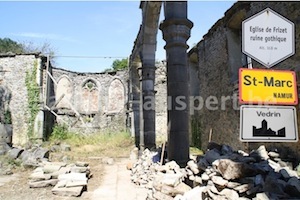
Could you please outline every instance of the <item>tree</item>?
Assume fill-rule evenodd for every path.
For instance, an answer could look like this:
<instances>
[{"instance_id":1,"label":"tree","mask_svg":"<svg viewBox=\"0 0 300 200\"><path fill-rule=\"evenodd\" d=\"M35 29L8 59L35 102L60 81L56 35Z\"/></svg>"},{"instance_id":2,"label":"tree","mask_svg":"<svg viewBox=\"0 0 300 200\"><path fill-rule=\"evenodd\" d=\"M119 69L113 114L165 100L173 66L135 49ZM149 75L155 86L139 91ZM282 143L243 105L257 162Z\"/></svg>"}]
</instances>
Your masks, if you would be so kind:
<instances>
[{"instance_id":1,"label":"tree","mask_svg":"<svg viewBox=\"0 0 300 200\"><path fill-rule=\"evenodd\" d=\"M1 39L0 37L0 53L6 53L10 52L19 54L21 53L25 53L25 49L24 49L22 44L16 42L8 38L5 38Z\"/></svg>"},{"instance_id":2,"label":"tree","mask_svg":"<svg viewBox=\"0 0 300 200\"><path fill-rule=\"evenodd\" d=\"M40 46L37 45L32 42L25 42L19 43L10 39L11 38L5 38L1 39L0 37L0 53L7 53L9 52L17 54L28 53L35 53L40 52L45 55L49 55L51 59L50 59L52 64L55 64L55 60L53 58L56 52L49 42L45 42Z\"/></svg>"},{"instance_id":3,"label":"tree","mask_svg":"<svg viewBox=\"0 0 300 200\"><path fill-rule=\"evenodd\" d=\"M112 64L112 68L114 71L123 70L128 68L128 58L125 58L121 60L118 59L114 60Z\"/></svg>"}]
</instances>

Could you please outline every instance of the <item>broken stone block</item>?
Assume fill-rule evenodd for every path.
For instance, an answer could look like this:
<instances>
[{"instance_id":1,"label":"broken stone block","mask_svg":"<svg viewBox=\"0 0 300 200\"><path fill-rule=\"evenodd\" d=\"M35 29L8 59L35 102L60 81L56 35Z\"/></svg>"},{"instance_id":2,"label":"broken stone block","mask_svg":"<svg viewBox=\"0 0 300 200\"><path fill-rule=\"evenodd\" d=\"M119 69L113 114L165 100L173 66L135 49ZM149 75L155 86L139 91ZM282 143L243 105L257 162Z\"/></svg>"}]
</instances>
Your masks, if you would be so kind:
<instances>
[{"instance_id":1,"label":"broken stone block","mask_svg":"<svg viewBox=\"0 0 300 200\"><path fill-rule=\"evenodd\" d=\"M241 185L241 183L235 182L228 182L227 185L227 187L232 189Z\"/></svg>"},{"instance_id":2,"label":"broken stone block","mask_svg":"<svg viewBox=\"0 0 300 200\"><path fill-rule=\"evenodd\" d=\"M153 197L159 200L173 200L173 197L170 196L158 191L156 191L153 195Z\"/></svg>"},{"instance_id":3,"label":"broken stone block","mask_svg":"<svg viewBox=\"0 0 300 200\"><path fill-rule=\"evenodd\" d=\"M73 187L82 186L86 186L87 184L87 180L82 180L78 181L67 181L66 185L64 186L67 187Z\"/></svg>"},{"instance_id":4,"label":"broken stone block","mask_svg":"<svg viewBox=\"0 0 300 200\"><path fill-rule=\"evenodd\" d=\"M51 177L54 178L58 178L58 176L62 174L66 174L70 172L70 167L62 167L57 171L53 171L55 172L51 173Z\"/></svg>"},{"instance_id":5,"label":"broken stone block","mask_svg":"<svg viewBox=\"0 0 300 200\"><path fill-rule=\"evenodd\" d=\"M200 172L198 168L198 166L193 160L189 160L191 161L188 161L187 165L194 174L198 174Z\"/></svg>"},{"instance_id":6,"label":"broken stone block","mask_svg":"<svg viewBox=\"0 0 300 200\"><path fill-rule=\"evenodd\" d=\"M269 200L270 199L266 193L257 193L256 196L256 200Z\"/></svg>"},{"instance_id":7,"label":"broken stone block","mask_svg":"<svg viewBox=\"0 0 300 200\"><path fill-rule=\"evenodd\" d=\"M87 167L89 164L86 162L77 161L75 164L76 166L81 167Z\"/></svg>"},{"instance_id":8,"label":"broken stone block","mask_svg":"<svg viewBox=\"0 0 300 200\"><path fill-rule=\"evenodd\" d=\"M260 157L264 160L268 160L270 157L269 158L268 153L264 145L261 145L256 151Z\"/></svg>"},{"instance_id":9,"label":"broken stone block","mask_svg":"<svg viewBox=\"0 0 300 200\"><path fill-rule=\"evenodd\" d=\"M59 171L61 167L60 165L45 165L43 169L44 173L46 174L50 174L54 172Z\"/></svg>"},{"instance_id":10,"label":"broken stone block","mask_svg":"<svg viewBox=\"0 0 300 200\"><path fill-rule=\"evenodd\" d=\"M182 180L183 179L182 175L178 174L164 174L157 176L155 179L156 182L160 182L161 184L170 186L174 187L179 184Z\"/></svg>"},{"instance_id":11,"label":"broken stone block","mask_svg":"<svg viewBox=\"0 0 300 200\"><path fill-rule=\"evenodd\" d=\"M271 151L269 153L268 151L268 156L272 158L279 158L280 154L279 156L279 153Z\"/></svg>"},{"instance_id":12,"label":"broken stone block","mask_svg":"<svg viewBox=\"0 0 300 200\"><path fill-rule=\"evenodd\" d=\"M212 179L213 183L218 185L219 186L224 187L228 184L228 180L226 180L219 176L212 176L211 181Z\"/></svg>"},{"instance_id":13,"label":"broken stone block","mask_svg":"<svg viewBox=\"0 0 300 200\"><path fill-rule=\"evenodd\" d=\"M87 173L88 172L88 168L86 167L80 167L74 166L76 167L71 167L70 170L71 172L80 173Z\"/></svg>"},{"instance_id":14,"label":"broken stone block","mask_svg":"<svg viewBox=\"0 0 300 200\"><path fill-rule=\"evenodd\" d=\"M17 148L13 148L8 151L8 156L13 159L17 159L21 154L24 150L22 149Z\"/></svg>"},{"instance_id":15,"label":"broken stone block","mask_svg":"<svg viewBox=\"0 0 300 200\"><path fill-rule=\"evenodd\" d=\"M178 194L183 194L188 191L191 190L191 187L186 184L182 182L180 183L176 186L174 187L175 193L175 195L174 196Z\"/></svg>"},{"instance_id":16,"label":"broken stone block","mask_svg":"<svg viewBox=\"0 0 300 200\"><path fill-rule=\"evenodd\" d=\"M66 174L61 174L58 176L58 180L61 181L61 180L74 181L87 181L87 178L85 173L70 173Z\"/></svg>"},{"instance_id":17,"label":"broken stone block","mask_svg":"<svg viewBox=\"0 0 300 200\"><path fill-rule=\"evenodd\" d=\"M207 181L211 178L205 173L204 172L201 176L201 178L203 181Z\"/></svg>"},{"instance_id":18,"label":"broken stone block","mask_svg":"<svg viewBox=\"0 0 300 200\"><path fill-rule=\"evenodd\" d=\"M44 180L48 180L51 179L51 175L47 174L45 174L41 171L37 172L35 172L30 175L29 178L31 181L32 182L40 181Z\"/></svg>"},{"instance_id":19,"label":"broken stone block","mask_svg":"<svg viewBox=\"0 0 300 200\"><path fill-rule=\"evenodd\" d=\"M202 187L198 186L194 188L184 193L184 194L181 199L177 199L180 200L195 200L204 199L203 196L203 192L205 188L206 187Z\"/></svg>"},{"instance_id":20,"label":"broken stone block","mask_svg":"<svg viewBox=\"0 0 300 200\"><path fill-rule=\"evenodd\" d=\"M175 161L171 161L165 164L165 165L167 169L171 170L180 169L180 167Z\"/></svg>"},{"instance_id":21,"label":"broken stone block","mask_svg":"<svg viewBox=\"0 0 300 200\"><path fill-rule=\"evenodd\" d=\"M49 179L51 180L36 181L32 182L34 181L29 181L29 187L32 188L41 188L45 187L54 186L57 184L58 180L56 179Z\"/></svg>"},{"instance_id":22,"label":"broken stone block","mask_svg":"<svg viewBox=\"0 0 300 200\"><path fill-rule=\"evenodd\" d=\"M33 155L36 159L49 158L49 150L41 147L38 147L33 153Z\"/></svg>"},{"instance_id":23,"label":"broken stone block","mask_svg":"<svg viewBox=\"0 0 300 200\"><path fill-rule=\"evenodd\" d=\"M242 193L243 193L253 188L254 186L255 185L248 183L250 184L245 184L235 187L234 190L241 194Z\"/></svg>"},{"instance_id":24,"label":"broken stone block","mask_svg":"<svg viewBox=\"0 0 300 200\"><path fill-rule=\"evenodd\" d=\"M68 187L59 188L57 185L52 189L52 193L56 195L63 196L72 196L76 197L80 196L84 188L84 186L70 187L66 188Z\"/></svg>"},{"instance_id":25,"label":"broken stone block","mask_svg":"<svg viewBox=\"0 0 300 200\"><path fill-rule=\"evenodd\" d=\"M221 159L217 162L214 162L214 166L222 176L224 178L228 180L232 180L244 177L248 177L253 176L257 174L257 171L247 164L238 162L235 162L229 159Z\"/></svg>"},{"instance_id":26,"label":"broken stone block","mask_svg":"<svg viewBox=\"0 0 300 200\"><path fill-rule=\"evenodd\" d=\"M232 199L232 200L240 198L239 197L239 196L237 192L233 190L225 188L225 189L222 190L219 194L226 197L228 199Z\"/></svg>"}]
</instances>

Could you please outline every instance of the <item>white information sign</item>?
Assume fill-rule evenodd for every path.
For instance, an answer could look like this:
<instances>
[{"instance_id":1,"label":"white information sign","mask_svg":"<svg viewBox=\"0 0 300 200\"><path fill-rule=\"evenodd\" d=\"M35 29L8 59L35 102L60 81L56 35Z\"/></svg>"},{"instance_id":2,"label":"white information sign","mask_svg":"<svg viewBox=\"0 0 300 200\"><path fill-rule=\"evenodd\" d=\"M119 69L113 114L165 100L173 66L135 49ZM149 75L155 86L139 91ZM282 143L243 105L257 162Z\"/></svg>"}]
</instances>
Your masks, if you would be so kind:
<instances>
[{"instance_id":1,"label":"white information sign","mask_svg":"<svg viewBox=\"0 0 300 200\"><path fill-rule=\"evenodd\" d=\"M297 142L298 140L297 120L295 107L291 106L268 106L246 105L242 105L240 108L240 140L247 142Z\"/></svg>"},{"instance_id":2,"label":"white information sign","mask_svg":"<svg viewBox=\"0 0 300 200\"><path fill-rule=\"evenodd\" d=\"M267 8L259 13L247 19L242 22L242 52L269 68L289 57L295 53L295 46L294 23L275 12L269 8Z\"/></svg>"}]
</instances>

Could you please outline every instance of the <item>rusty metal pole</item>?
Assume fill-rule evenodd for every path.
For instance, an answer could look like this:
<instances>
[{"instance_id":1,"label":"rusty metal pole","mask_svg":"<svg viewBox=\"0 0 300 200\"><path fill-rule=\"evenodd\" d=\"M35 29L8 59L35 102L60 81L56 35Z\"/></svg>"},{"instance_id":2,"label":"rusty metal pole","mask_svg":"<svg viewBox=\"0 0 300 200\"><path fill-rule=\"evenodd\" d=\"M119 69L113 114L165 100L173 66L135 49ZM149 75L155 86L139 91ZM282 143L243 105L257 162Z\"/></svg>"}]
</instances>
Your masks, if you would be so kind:
<instances>
[{"instance_id":1,"label":"rusty metal pole","mask_svg":"<svg viewBox=\"0 0 300 200\"><path fill-rule=\"evenodd\" d=\"M186 42L190 36L190 31L193 25L191 21L187 19L187 2L185 1L178 2L166 1L164 5L165 20L161 23L160 28L163 33L163 37L166 42L165 48L167 56L167 90L168 98L172 100L168 102L168 157L169 160L174 160L181 166L185 166L187 161L189 160L189 77L187 53L188 46Z\"/></svg>"}]
</instances>

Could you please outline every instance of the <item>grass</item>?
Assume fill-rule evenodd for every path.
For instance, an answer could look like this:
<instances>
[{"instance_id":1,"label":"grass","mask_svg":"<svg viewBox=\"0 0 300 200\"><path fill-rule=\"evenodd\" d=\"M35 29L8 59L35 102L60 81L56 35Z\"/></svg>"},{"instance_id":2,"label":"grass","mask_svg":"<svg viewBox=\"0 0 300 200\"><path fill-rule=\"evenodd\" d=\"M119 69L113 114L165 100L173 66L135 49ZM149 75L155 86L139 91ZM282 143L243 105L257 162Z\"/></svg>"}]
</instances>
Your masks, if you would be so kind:
<instances>
[{"instance_id":1,"label":"grass","mask_svg":"<svg viewBox=\"0 0 300 200\"><path fill-rule=\"evenodd\" d=\"M50 144L61 143L65 143L71 145L71 149L70 156L91 156L106 157L104 156L113 157L127 157L132 149L134 145L134 140L127 131L122 131L117 132L113 131L109 131L101 132L85 135L69 132L67 130L64 126L56 126L50 138Z\"/></svg>"}]
</instances>

